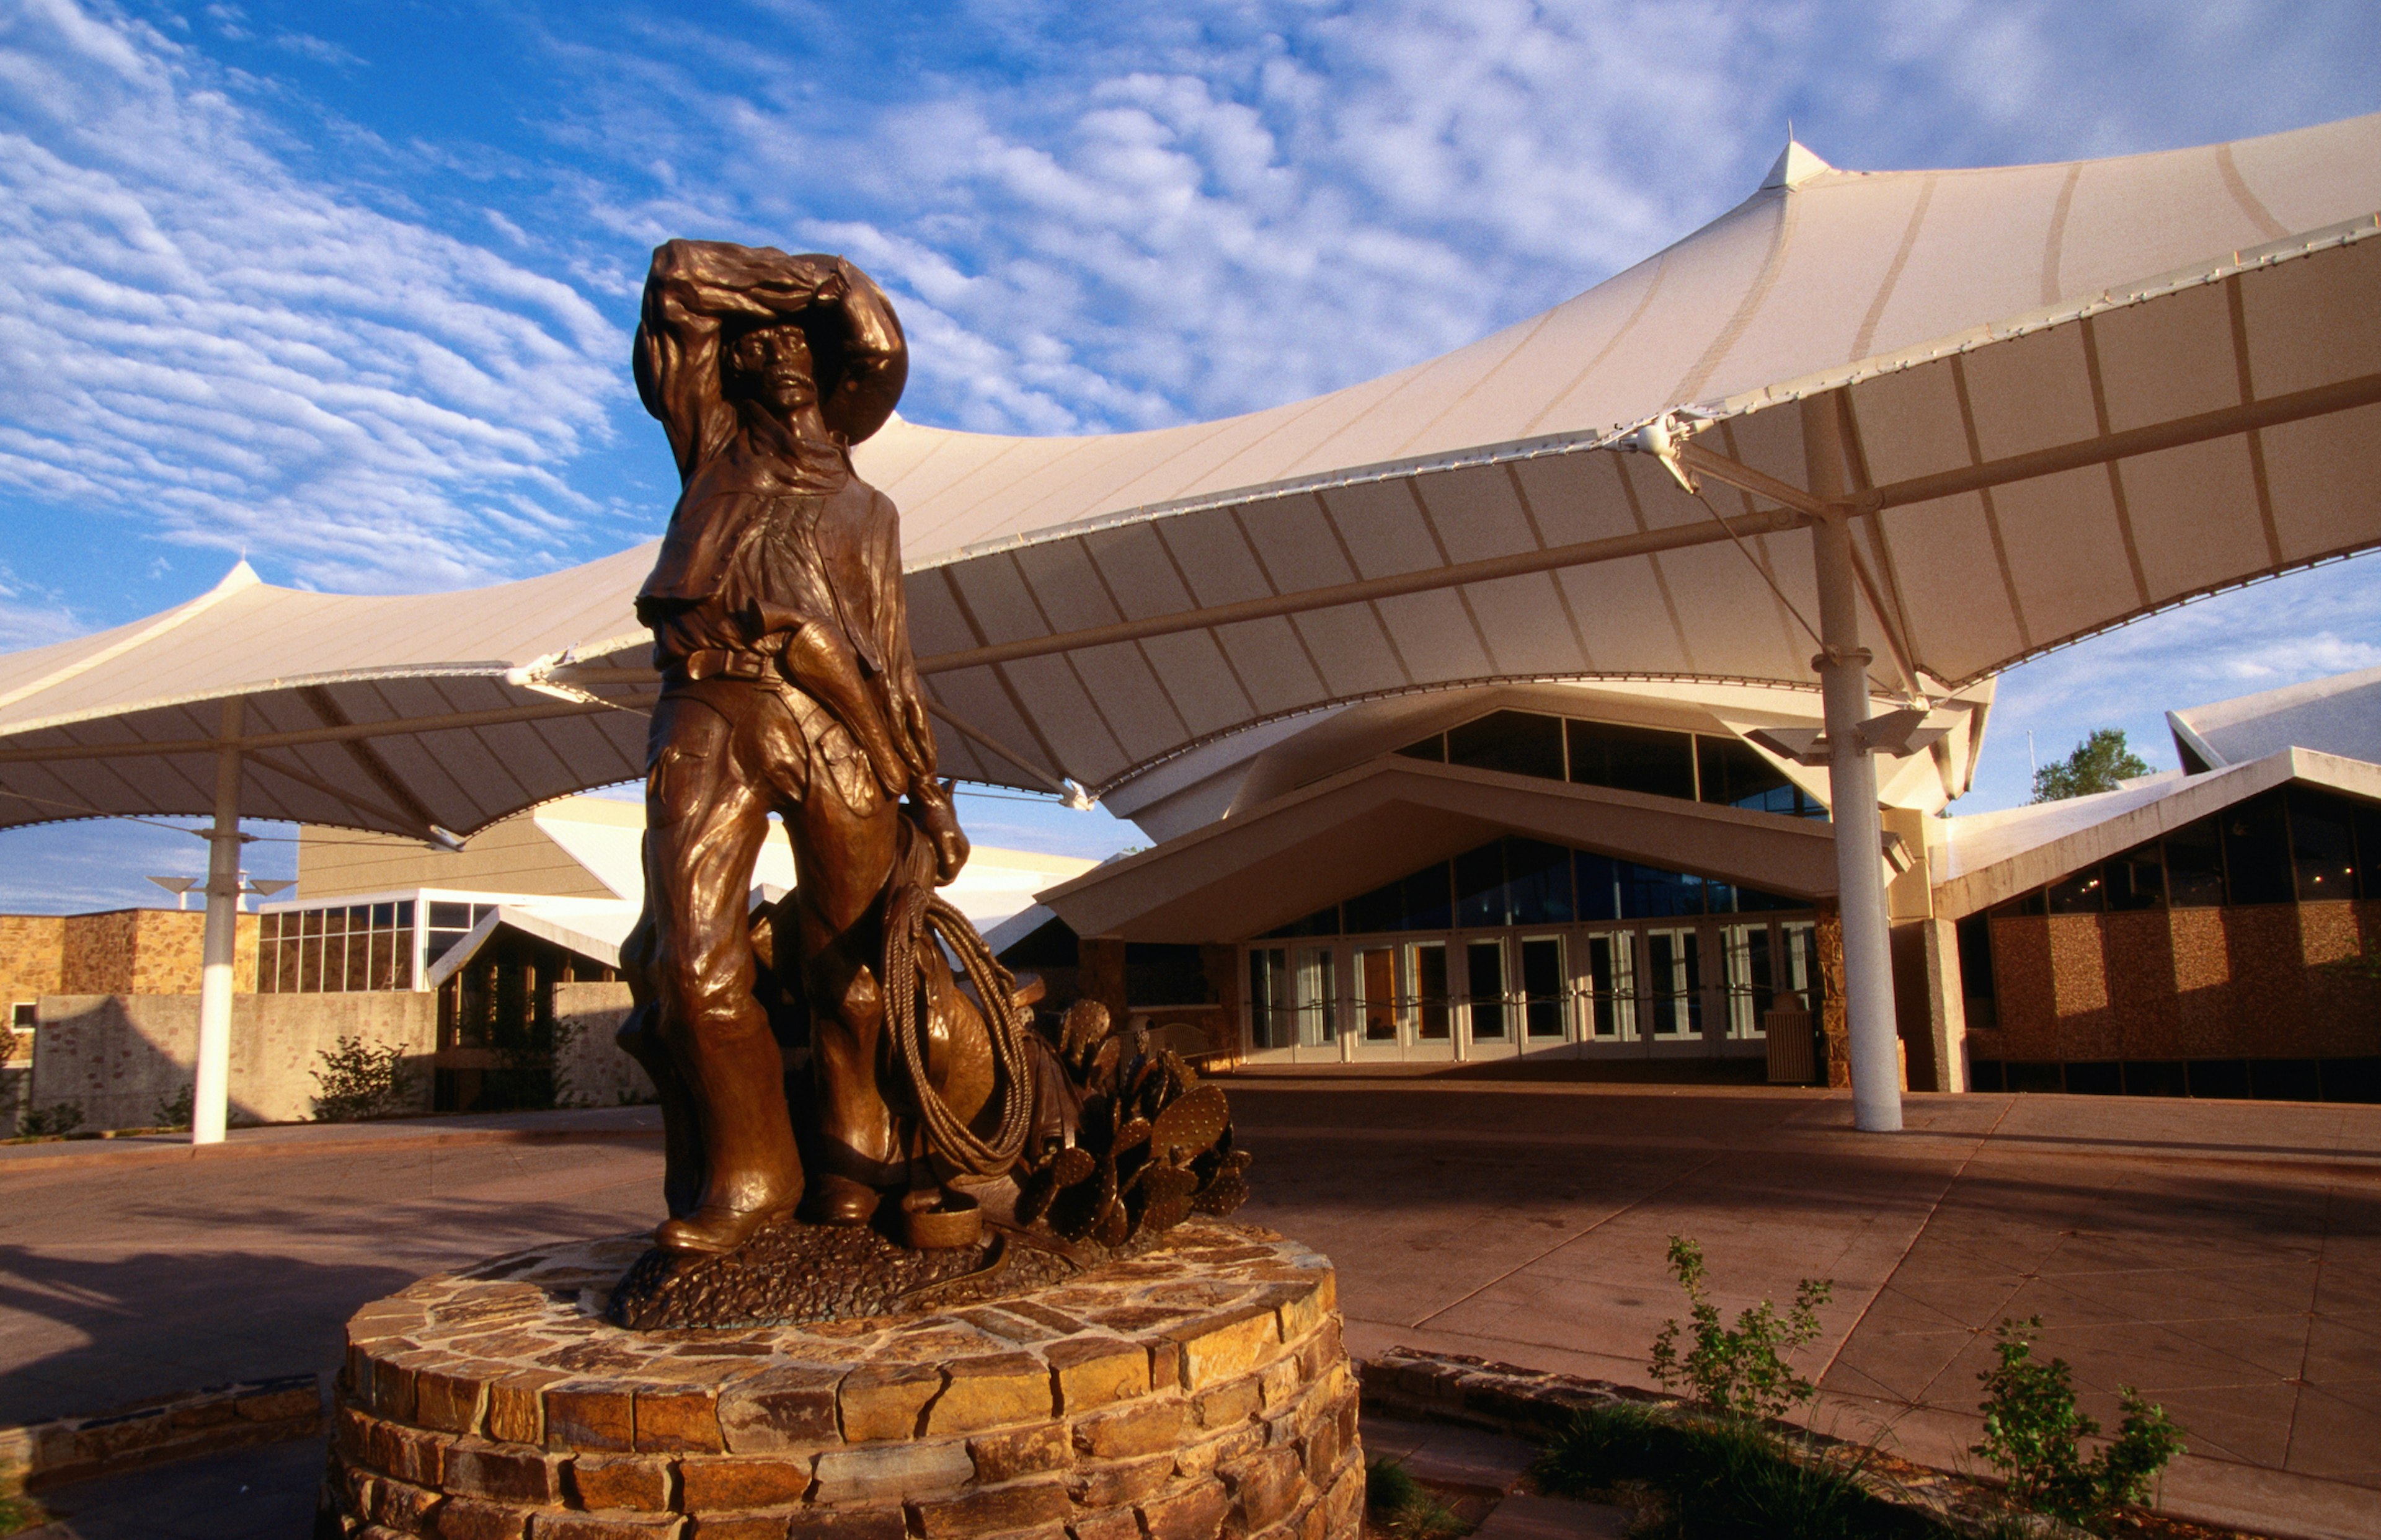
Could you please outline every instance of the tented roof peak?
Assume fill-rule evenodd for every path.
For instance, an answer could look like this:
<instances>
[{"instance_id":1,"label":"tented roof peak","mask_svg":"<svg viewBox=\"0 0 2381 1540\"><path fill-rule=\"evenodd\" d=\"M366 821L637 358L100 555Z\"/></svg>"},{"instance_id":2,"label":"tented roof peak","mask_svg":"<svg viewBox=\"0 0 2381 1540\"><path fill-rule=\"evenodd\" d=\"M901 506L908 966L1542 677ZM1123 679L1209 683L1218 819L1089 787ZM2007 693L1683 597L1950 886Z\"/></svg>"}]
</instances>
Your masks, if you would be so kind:
<instances>
[{"instance_id":1,"label":"tented roof peak","mask_svg":"<svg viewBox=\"0 0 2381 1540\"><path fill-rule=\"evenodd\" d=\"M1763 189L1791 189L1820 174L1836 169L1831 165L1791 136L1790 128L1788 141L1761 184Z\"/></svg>"}]
</instances>

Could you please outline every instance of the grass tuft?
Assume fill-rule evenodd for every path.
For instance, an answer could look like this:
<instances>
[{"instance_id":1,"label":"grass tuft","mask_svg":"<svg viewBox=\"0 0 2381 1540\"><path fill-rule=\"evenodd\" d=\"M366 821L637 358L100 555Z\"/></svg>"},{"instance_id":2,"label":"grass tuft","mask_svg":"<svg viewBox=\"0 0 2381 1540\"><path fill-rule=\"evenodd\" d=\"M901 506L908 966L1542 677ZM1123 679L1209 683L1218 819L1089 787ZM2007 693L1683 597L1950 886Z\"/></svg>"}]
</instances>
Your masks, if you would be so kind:
<instances>
[{"instance_id":1,"label":"grass tuft","mask_svg":"<svg viewBox=\"0 0 2381 1540\"><path fill-rule=\"evenodd\" d=\"M1641 1540L1935 1540L1946 1534L1938 1526L1872 1497L1856 1481L1857 1466L1795 1459L1778 1435L1757 1424L1729 1417L1673 1421L1634 1403L1581 1410L1545 1447L1532 1470L1540 1487L1552 1495L1580 1497L1609 1493L1627 1484L1651 1487L1664 1496L1663 1509L1637 1531Z\"/></svg>"},{"instance_id":2,"label":"grass tuft","mask_svg":"<svg viewBox=\"0 0 2381 1540\"><path fill-rule=\"evenodd\" d=\"M1447 1503L1410 1474L1398 1460L1386 1459L1372 1462L1367 1469L1366 1505L1374 1525L1397 1540L1455 1540L1471 1529Z\"/></svg>"}]
</instances>

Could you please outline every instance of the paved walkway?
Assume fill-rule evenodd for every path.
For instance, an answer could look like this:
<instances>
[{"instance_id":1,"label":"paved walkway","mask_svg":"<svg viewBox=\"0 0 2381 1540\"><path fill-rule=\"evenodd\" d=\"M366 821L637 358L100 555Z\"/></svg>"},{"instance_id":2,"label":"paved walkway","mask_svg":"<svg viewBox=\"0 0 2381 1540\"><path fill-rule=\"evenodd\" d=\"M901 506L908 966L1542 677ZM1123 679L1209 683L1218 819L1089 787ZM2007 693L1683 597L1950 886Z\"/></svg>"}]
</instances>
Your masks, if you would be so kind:
<instances>
[{"instance_id":1,"label":"paved walkway","mask_svg":"<svg viewBox=\"0 0 2381 1540\"><path fill-rule=\"evenodd\" d=\"M1904 1134L1858 1136L1840 1095L1754 1088L1243 1076L1228 1082L1259 1194L1245 1213L1332 1253L1356 1351L1408 1344L1644 1384L1644 1354L1663 1319L1684 1312L1662 1262L1668 1235L1700 1240L1726 1311L1816 1275L1838 1284L1812 1363L1826 1390L1813 1421L1838 1435L1883 1437L1911 1458L1953 1466L1976 1436L1975 1377L1999 1318L2042 1314L2047 1348L2074 1363L2089 1411L2113 1424L2115 1384L2135 1383L2185 1424L2193 1451L2167 1478L2169 1504L2209 1518L2286 1534L2381 1537L2381 1107L2024 1096L1911 1097ZM0 1151L0 1422L105 1408L137 1397L247 1375L331 1368L347 1314L417 1275L541 1239L613 1233L651 1222L660 1159L650 1109L631 1111L257 1132L197 1160L176 1149L51 1144Z\"/></svg>"},{"instance_id":2,"label":"paved walkway","mask_svg":"<svg viewBox=\"0 0 2381 1540\"><path fill-rule=\"evenodd\" d=\"M1901 1135L1855 1134L1845 1095L1780 1090L1241 1077L1229 1087L1245 1143L1260 1153L1249 1216L1296 1234L1336 1258L1351 1348L1362 1354L1402 1344L1644 1385L1653 1336L1685 1307L1664 1260L1671 1234L1703 1243L1713 1295L1728 1316L1761 1295L1785 1301L1801 1277L1832 1277L1837 1290L1809 1364L1825 1388L1813 1423L1841 1436L1879 1437L1911 1459L1960 1469L1981 1429L1974 1409L1996 1321L2041 1314L2044 1349L2073 1363L2085 1410L2114 1427L2117 1383L2133 1383L2188 1427L2192 1452L2167 1474L2168 1503L2218 1522L2309 1534L2381 1536L2381 1107L2028 1096L1911 1096Z\"/></svg>"}]
</instances>

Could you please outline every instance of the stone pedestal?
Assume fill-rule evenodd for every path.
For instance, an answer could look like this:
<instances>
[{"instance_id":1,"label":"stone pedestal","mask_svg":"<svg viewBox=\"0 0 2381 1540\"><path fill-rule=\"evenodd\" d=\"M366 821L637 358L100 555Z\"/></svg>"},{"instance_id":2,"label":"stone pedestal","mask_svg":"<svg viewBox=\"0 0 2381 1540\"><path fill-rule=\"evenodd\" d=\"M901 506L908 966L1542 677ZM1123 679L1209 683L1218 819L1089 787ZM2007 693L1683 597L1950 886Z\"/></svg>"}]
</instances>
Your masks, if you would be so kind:
<instances>
[{"instance_id":1,"label":"stone pedestal","mask_svg":"<svg viewBox=\"0 0 2381 1540\"><path fill-rule=\"evenodd\" d=\"M322 1534L565 1540L607 1537L922 1537L1014 1535L1071 1540L1357 1540L1364 1484L1355 1396L1327 1260L1265 1229L1195 1220L1170 1233L1166 1247L1008 1300L919 1314L783 1327L633 1333L601 1321L604 1293L644 1247L641 1236L527 1252L459 1274L430 1277L357 1314L338 1387Z\"/></svg>"}]
</instances>

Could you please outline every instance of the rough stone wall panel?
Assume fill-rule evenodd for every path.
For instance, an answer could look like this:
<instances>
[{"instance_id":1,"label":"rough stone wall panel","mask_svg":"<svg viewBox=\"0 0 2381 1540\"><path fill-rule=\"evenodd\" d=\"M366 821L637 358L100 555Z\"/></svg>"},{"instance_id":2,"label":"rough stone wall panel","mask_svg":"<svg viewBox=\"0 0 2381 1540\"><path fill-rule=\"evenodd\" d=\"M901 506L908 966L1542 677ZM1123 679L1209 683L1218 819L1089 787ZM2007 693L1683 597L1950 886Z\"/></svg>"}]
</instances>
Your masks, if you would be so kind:
<instances>
[{"instance_id":1,"label":"rough stone wall panel","mask_svg":"<svg viewBox=\"0 0 2381 1540\"><path fill-rule=\"evenodd\" d=\"M0 1008L61 992L65 918L61 916L24 915L0 915Z\"/></svg>"},{"instance_id":2,"label":"rough stone wall panel","mask_svg":"<svg viewBox=\"0 0 2381 1540\"><path fill-rule=\"evenodd\" d=\"M561 983L555 987L555 1013L558 1029L568 1029L568 1040L556 1059L560 1099L568 1106L607 1106L653 1101L656 1093L641 1067L617 1047L615 1038L633 1004L628 984L620 982Z\"/></svg>"},{"instance_id":3,"label":"rough stone wall panel","mask_svg":"<svg viewBox=\"0 0 2381 1540\"><path fill-rule=\"evenodd\" d=\"M2057 1044L2058 1016L2047 919L2041 917L2008 917L1990 920L2001 1047L2012 1060L2060 1057Z\"/></svg>"},{"instance_id":4,"label":"rough stone wall panel","mask_svg":"<svg viewBox=\"0 0 2381 1540\"><path fill-rule=\"evenodd\" d=\"M40 1001L31 1100L38 1107L70 1102L82 1108L84 1129L155 1127L159 1106L188 1089L195 1062L199 995L57 995ZM344 1035L403 1048L416 1110L428 1110L430 1092L429 1057L434 1047L436 996L409 991L326 995L240 996L234 1002L230 1074L231 1118L247 1124L311 1118L320 1055Z\"/></svg>"},{"instance_id":5,"label":"rough stone wall panel","mask_svg":"<svg viewBox=\"0 0 2381 1540\"><path fill-rule=\"evenodd\" d=\"M365 1307L350 1321L325 1491L349 1533L830 1536L950 1540L991 1534L1065 1540L1359 1540L1363 1462L1355 1397L1328 1261L1267 1230L1194 1219L1154 1252L983 1309L803 1326L645 1335L608 1326L591 1309L648 1242L642 1235L540 1249L459 1275L434 1277ZM519 1383L543 1417L506 1419L499 1391ZM648 1439L648 1409L659 1398L672 1403L668 1438ZM840 1414L783 1403L788 1394L840 1409ZM471 1529L445 1523L468 1504Z\"/></svg>"}]
</instances>

